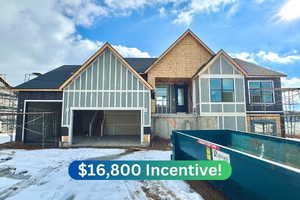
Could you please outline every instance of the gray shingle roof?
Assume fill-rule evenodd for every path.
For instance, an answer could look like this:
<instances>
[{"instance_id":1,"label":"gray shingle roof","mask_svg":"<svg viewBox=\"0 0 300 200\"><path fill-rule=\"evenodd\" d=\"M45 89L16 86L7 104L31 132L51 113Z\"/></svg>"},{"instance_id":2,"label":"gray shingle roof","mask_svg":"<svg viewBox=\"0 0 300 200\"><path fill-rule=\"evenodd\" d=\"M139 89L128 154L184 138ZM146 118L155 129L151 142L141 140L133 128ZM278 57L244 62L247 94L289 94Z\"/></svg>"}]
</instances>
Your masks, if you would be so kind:
<instances>
[{"instance_id":1,"label":"gray shingle roof","mask_svg":"<svg viewBox=\"0 0 300 200\"><path fill-rule=\"evenodd\" d=\"M251 76L286 76L285 74L268 69L246 61L235 58L233 58L236 63L245 70L248 75Z\"/></svg>"},{"instance_id":2,"label":"gray shingle roof","mask_svg":"<svg viewBox=\"0 0 300 200\"><path fill-rule=\"evenodd\" d=\"M80 65L63 65L51 71L37 77L31 80L14 87L16 89L58 89L73 73L79 69Z\"/></svg>"},{"instance_id":3,"label":"gray shingle roof","mask_svg":"<svg viewBox=\"0 0 300 200\"><path fill-rule=\"evenodd\" d=\"M134 68L138 73L142 73L146 71L146 69L152 65L157 59L158 58L124 58L126 62Z\"/></svg>"},{"instance_id":4,"label":"gray shingle roof","mask_svg":"<svg viewBox=\"0 0 300 200\"><path fill-rule=\"evenodd\" d=\"M64 65L53 70L35 78L27 82L21 84L13 88L16 89L57 89L75 72L80 68L80 65ZM253 76L285 76L285 74L273 71L269 69L238 59L234 58L235 62L240 66L246 71L248 75ZM130 65L139 73L145 72L147 68L151 66L158 58L124 58L126 62ZM201 70L207 63L206 63L198 69Z\"/></svg>"}]
</instances>

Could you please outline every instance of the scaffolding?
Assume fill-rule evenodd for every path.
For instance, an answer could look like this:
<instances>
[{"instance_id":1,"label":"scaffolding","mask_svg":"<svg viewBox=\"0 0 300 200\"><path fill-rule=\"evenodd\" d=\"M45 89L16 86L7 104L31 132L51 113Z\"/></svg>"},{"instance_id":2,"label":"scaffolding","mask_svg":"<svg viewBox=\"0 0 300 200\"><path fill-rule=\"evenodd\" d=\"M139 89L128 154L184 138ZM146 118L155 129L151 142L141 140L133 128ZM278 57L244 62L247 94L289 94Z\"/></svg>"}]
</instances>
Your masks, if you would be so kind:
<instances>
[{"instance_id":1,"label":"scaffolding","mask_svg":"<svg viewBox=\"0 0 300 200\"><path fill-rule=\"evenodd\" d=\"M0 75L0 113L15 113L17 110L17 98L16 93L12 92L11 88L5 80L5 75L1 74L3 75ZM12 115L6 115L8 114L4 115L0 115L0 134L7 134L11 136L11 141L13 138L14 133L15 135L15 127L16 117Z\"/></svg>"},{"instance_id":2,"label":"scaffolding","mask_svg":"<svg viewBox=\"0 0 300 200\"><path fill-rule=\"evenodd\" d=\"M275 88L271 89L264 89L262 90L268 92L271 90L273 91L273 103L259 103L260 111L259 115L250 115L248 123L248 131L257 132L259 133L273 135L287 137L295 137L300 138L300 88ZM270 122L276 118L272 118L272 113L280 113L275 111L282 110L281 113L276 119L277 122L272 125L272 123L267 123L268 121ZM249 104L250 110L259 110L256 108L258 104ZM281 134L272 134L272 129L280 129ZM252 122L256 120L258 125L254 129Z\"/></svg>"}]
</instances>

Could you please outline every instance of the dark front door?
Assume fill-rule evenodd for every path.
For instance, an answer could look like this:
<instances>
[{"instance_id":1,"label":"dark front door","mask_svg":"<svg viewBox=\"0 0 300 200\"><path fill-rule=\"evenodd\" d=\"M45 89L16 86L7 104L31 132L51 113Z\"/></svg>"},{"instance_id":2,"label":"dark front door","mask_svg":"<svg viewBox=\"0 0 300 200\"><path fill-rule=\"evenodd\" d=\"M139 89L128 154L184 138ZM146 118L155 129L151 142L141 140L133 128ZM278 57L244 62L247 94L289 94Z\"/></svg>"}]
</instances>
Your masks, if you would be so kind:
<instances>
[{"instance_id":1,"label":"dark front door","mask_svg":"<svg viewBox=\"0 0 300 200\"><path fill-rule=\"evenodd\" d=\"M175 85L175 98L176 108L176 112L188 112L188 86L186 85Z\"/></svg>"}]
</instances>

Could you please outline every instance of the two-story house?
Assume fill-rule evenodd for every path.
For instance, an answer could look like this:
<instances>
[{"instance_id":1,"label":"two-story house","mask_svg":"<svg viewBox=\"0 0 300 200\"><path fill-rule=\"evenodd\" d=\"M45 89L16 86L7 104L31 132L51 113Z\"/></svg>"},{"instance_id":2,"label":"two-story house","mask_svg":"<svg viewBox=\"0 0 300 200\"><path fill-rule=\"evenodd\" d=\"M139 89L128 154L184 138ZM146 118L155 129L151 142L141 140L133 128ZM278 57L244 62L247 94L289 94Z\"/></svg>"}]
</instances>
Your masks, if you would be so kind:
<instances>
[{"instance_id":1,"label":"two-story house","mask_svg":"<svg viewBox=\"0 0 300 200\"><path fill-rule=\"evenodd\" d=\"M152 134L168 138L172 129L228 129L262 133L280 136L284 134L283 125L281 119L283 112L282 105L275 102L281 102L281 92L275 88L281 88L280 78L286 75L242 60L233 58L223 50L215 53L190 30L186 30L159 58L123 58L110 44L106 43L93 55L81 65L64 65L36 78L17 86L14 90L18 92L19 100L18 111L25 114L18 117L17 140L29 143L38 143L48 141L65 142L76 144L88 139L111 142L109 141L114 140L120 143L130 140L135 143L129 144L149 144ZM41 126L42 121L31 124L27 123L32 118L26 114L35 111L49 113L57 113L55 119ZM50 133L55 129L55 135Z\"/></svg>"}]
</instances>

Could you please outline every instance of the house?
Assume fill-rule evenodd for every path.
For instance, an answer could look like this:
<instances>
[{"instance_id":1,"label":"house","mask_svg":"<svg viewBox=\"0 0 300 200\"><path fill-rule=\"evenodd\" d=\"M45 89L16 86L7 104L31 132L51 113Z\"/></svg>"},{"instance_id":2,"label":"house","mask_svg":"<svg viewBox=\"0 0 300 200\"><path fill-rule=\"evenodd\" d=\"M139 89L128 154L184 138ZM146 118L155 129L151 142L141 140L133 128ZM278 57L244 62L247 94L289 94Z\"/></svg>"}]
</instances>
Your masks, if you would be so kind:
<instances>
[{"instance_id":1,"label":"house","mask_svg":"<svg viewBox=\"0 0 300 200\"><path fill-rule=\"evenodd\" d=\"M14 124L15 118L15 116L8 113L10 113L15 112L17 107L17 99L15 95L12 90L12 88L6 80L4 76L0 76L0 133L7 133L12 134L15 130Z\"/></svg>"},{"instance_id":2,"label":"house","mask_svg":"<svg viewBox=\"0 0 300 200\"><path fill-rule=\"evenodd\" d=\"M53 70L14 88L18 93L18 111L25 113L17 118L18 127L16 140L28 143L56 143L61 142L71 144L77 144L87 139L108 141L115 140L120 144L124 141L130 140L136 144L149 144L152 134L168 138L172 129L228 129L244 131L259 132L280 136L284 134L281 117L283 113L282 105L275 102L281 102L281 92L275 89L281 87L280 78L286 75L230 56L223 50L215 53L190 30L186 30L159 58L123 58L110 44L106 43L93 55L81 65L65 65Z\"/></svg>"}]
</instances>

